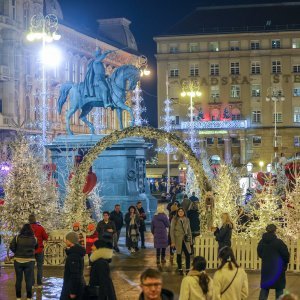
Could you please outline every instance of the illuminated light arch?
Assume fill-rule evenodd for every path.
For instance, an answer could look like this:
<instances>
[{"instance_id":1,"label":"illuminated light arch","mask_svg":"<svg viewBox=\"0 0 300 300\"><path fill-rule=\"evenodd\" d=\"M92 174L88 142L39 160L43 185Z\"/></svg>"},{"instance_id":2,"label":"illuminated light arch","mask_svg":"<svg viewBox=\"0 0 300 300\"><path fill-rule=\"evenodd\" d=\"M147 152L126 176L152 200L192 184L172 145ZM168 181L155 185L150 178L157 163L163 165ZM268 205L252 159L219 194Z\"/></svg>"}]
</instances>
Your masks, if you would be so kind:
<instances>
[{"instance_id":1,"label":"illuminated light arch","mask_svg":"<svg viewBox=\"0 0 300 300\"><path fill-rule=\"evenodd\" d=\"M194 171L195 176L202 194L204 195L206 191L206 185L208 182L207 178L204 172L202 164L195 155L189 146L175 134L167 132L163 130L150 127L128 127L122 130L115 131L101 139L94 147L90 149L79 166L73 178L70 183L69 191L65 200L66 202L71 203L74 198L78 201L74 201L74 205L72 208L72 213L78 214L80 210L85 210L85 202L86 196L82 191L85 184L86 176L93 162L99 155L102 152L112 145L117 143L119 140L131 137L142 137L166 141L178 149L184 156L188 160L191 167Z\"/></svg>"}]
</instances>

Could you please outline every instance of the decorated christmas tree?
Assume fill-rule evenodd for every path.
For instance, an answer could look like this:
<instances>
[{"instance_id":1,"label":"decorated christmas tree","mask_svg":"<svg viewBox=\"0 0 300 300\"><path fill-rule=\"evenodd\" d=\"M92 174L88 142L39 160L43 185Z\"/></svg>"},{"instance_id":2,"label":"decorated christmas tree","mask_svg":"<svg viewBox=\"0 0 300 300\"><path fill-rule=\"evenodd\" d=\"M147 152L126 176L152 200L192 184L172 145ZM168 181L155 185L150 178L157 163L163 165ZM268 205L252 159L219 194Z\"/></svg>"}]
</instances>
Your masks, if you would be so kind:
<instances>
[{"instance_id":1,"label":"decorated christmas tree","mask_svg":"<svg viewBox=\"0 0 300 300\"><path fill-rule=\"evenodd\" d=\"M250 212L251 216L251 220L246 228L246 232L248 236L260 238L265 231L266 226L272 223L276 225L278 229L278 233L281 234L282 222L282 201L279 195L276 194L276 188L275 183L272 178L266 178L266 180L262 190L254 194L254 196L249 203L248 211Z\"/></svg>"},{"instance_id":2,"label":"decorated christmas tree","mask_svg":"<svg viewBox=\"0 0 300 300\"><path fill-rule=\"evenodd\" d=\"M12 155L10 170L4 182L5 202L2 209L1 220L1 228L5 243L8 244L14 235L18 233L23 224L28 223L28 216L34 212L37 220L50 230L56 228L58 217L57 196L54 184L47 177L38 158L34 154L28 142L23 136L11 145Z\"/></svg>"},{"instance_id":3,"label":"decorated christmas tree","mask_svg":"<svg viewBox=\"0 0 300 300\"><path fill-rule=\"evenodd\" d=\"M236 222L238 213L238 204L241 198L241 194L242 194L238 179L239 177L236 170L230 166L224 164L220 164L215 178L212 183L214 195L213 221L214 226L221 226L221 217L222 213L228 213L236 226Z\"/></svg>"},{"instance_id":4,"label":"decorated christmas tree","mask_svg":"<svg viewBox=\"0 0 300 300\"><path fill-rule=\"evenodd\" d=\"M298 240L300 239L300 179L299 174L294 174L294 179L286 190L286 196L285 200L282 205L283 209L284 225L284 229L285 235L293 239Z\"/></svg>"}]
</instances>

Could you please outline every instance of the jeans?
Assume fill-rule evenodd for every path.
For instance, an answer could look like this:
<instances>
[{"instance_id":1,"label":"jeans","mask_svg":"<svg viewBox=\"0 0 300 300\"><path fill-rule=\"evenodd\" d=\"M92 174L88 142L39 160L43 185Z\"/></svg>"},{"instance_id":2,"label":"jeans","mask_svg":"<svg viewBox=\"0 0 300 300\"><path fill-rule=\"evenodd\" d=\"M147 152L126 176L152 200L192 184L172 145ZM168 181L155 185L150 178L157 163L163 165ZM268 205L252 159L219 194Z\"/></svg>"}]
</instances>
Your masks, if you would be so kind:
<instances>
[{"instance_id":1,"label":"jeans","mask_svg":"<svg viewBox=\"0 0 300 300\"><path fill-rule=\"evenodd\" d=\"M166 248L157 248L156 251L156 255L157 259L160 259L160 255L162 259L165 259L166 252Z\"/></svg>"},{"instance_id":2,"label":"jeans","mask_svg":"<svg viewBox=\"0 0 300 300\"><path fill-rule=\"evenodd\" d=\"M40 253L36 253L35 255L37 266L37 285L42 285L43 271L44 257L44 253L42 252ZM34 284L34 280L33 278L33 282Z\"/></svg>"},{"instance_id":3,"label":"jeans","mask_svg":"<svg viewBox=\"0 0 300 300\"><path fill-rule=\"evenodd\" d=\"M116 249L118 247L118 243L120 235L121 230L117 230L115 234L114 232L113 239L113 245Z\"/></svg>"},{"instance_id":4,"label":"jeans","mask_svg":"<svg viewBox=\"0 0 300 300\"><path fill-rule=\"evenodd\" d=\"M267 300L268 298L269 293L269 289L261 289L260 292L259 296L259 300ZM274 299L278 299L282 294L283 296L283 289L276 289L275 292L276 294L276 298Z\"/></svg>"},{"instance_id":5,"label":"jeans","mask_svg":"<svg viewBox=\"0 0 300 300\"><path fill-rule=\"evenodd\" d=\"M189 270L190 268L190 254L187 249L184 240L182 243L182 250L183 251L185 255L186 265L186 270ZM178 269L181 270L182 270L182 252L179 254L178 252L177 255L177 261Z\"/></svg>"},{"instance_id":6,"label":"jeans","mask_svg":"<svg viewBox=\"0 0 300 300\"><path fill-rule=\"evenodd\" d=\"M140 231L141 243L141 247L145 246L145 237L144 230L142 230Z\"/></svg>"},{"instance_id":7,"label":"jeans","mask_svg":"<svg viewBox=\"0 0 300 300\"><path fill-rule=\"evenodd\" d=\"M24 273L26 286L27 298L32 298L32 286L34 278L34 266L35 262L33 261L28 262L24 263L20 263L16 261L14 261L14 265L16 277L16 282L15 286L16 292L16 298L21 298L21 293L23 277L23 273Z\"/></svg>"}]
</instances>

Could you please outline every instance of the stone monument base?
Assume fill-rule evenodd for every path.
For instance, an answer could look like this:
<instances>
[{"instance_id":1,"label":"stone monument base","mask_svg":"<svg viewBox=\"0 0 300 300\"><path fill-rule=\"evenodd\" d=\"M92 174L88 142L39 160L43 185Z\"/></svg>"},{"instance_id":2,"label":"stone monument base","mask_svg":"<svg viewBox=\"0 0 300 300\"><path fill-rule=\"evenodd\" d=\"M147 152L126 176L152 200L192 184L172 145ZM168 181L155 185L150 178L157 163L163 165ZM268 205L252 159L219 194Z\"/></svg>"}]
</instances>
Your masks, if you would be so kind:
<instances>
[{"instance_id":1,"label":"stone monument base","mask_svg":"<svg viewBox=\"0 0 300 300\"><path fill-rule=\"evenodd\" d=\"M99 195L103 200L102 211L112 211L115 204L120 204L122 212L125 213L130 205L135 205L138 200L142 201L144 209L150 218L156 210L157 202L156 198L151 195L148 182L146 178L146 158L145 151L150 145L142 138L127 138L122 140L103 151L93 163L92 168L97 177L97 183L100 183ZM66 187L70 173L74 165L75 156L86 154L99 141L106 135L98 135L84 134L86 135L64 136L57 136L52 143L45 146L50 150L51 154L52 163L56 165L56 175L61 201L63 203L66 193Z\"/></svg>"}]
</instances>

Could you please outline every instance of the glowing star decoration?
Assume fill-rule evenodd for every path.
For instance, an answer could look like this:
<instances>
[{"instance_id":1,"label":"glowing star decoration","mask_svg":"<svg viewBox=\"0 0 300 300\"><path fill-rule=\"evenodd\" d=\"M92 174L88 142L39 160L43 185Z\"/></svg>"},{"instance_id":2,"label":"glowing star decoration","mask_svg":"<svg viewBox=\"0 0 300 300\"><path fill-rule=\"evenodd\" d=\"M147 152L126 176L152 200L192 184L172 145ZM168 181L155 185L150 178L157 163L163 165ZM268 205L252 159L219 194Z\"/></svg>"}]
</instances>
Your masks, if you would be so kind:
<instances>
[{"instance_id":1,"label":"glowing star decoration","mask_svg":"<svg viewBox=\"0 0 300 300\"><path fill-rule=\"evenodd\" d=\"M134 126L142 126L146 124L147 124L147 122L142 116L143 113L146 112L146 108L144 105L144 100L141 94L142 94L142 91L139 84L137 84L137 85L134 91L133 90L132 104L132 108L134 116Z\"/></svg>"}]
</instances>

